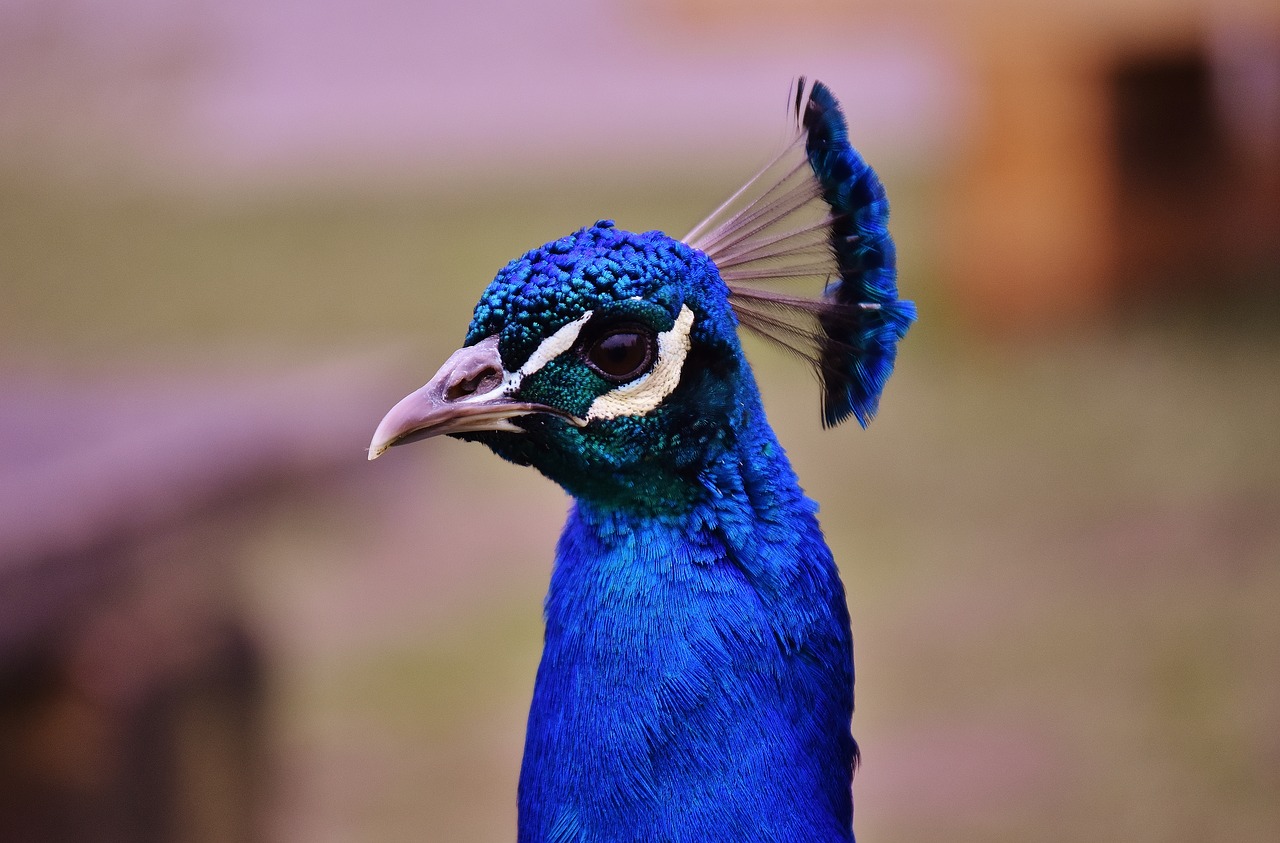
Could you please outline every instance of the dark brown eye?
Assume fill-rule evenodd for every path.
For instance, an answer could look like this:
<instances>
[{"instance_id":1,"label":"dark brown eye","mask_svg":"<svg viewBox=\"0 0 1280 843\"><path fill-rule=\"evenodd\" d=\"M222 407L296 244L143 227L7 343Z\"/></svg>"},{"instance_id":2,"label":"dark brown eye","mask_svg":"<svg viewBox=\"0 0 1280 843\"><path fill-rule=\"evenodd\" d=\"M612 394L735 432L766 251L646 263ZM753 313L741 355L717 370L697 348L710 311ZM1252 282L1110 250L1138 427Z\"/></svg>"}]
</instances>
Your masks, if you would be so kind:
<instances>
[{"instance_id":1,"label":"dark brown eye","mask_svg":"<svg viewBox=\"0 0 1280 843\"><path fill-rule=\"evenodd\" d=\"M650 331L639 325L626 325L610 329L592 341L585 351L585 359L592 368L608 380L619 383L632 380L647 372L654 364L656 356L656 339Z\"/></svg>"}]
</instances>

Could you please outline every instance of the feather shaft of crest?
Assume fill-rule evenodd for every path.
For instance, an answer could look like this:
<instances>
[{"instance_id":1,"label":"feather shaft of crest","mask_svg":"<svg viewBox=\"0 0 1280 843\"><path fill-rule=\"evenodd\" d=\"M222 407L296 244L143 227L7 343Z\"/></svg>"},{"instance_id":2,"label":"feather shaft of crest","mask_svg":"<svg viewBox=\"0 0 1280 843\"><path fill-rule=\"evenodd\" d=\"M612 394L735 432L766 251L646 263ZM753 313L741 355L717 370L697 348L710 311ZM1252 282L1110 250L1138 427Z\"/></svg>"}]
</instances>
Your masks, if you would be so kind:
<instances>
[{"instance_id":1,"label":"feather shaft of crest","mask_svg":"<svg viewBox=\"0 0 1280 843\"><path fill-rule=\"evenodd\" d=\"M781 280L797 278L814 278L830 271L829 262L793 265L782 268L768 267L756 269L745 269L737 267L756 261L744 261L733 268L721 271L721 276L731 288L736 297L739 286L732 282L756 280Z\"/></svg>"},{"instance_id":2,"label":"feather shaft of crest","mask_svg":"<svg viewBox=\"0 0 1280 843\"><path fill-rule=\"evenodd\" d=\"M768 239L767 231L777 226L781 220L812 202L816 197L808 185L803 185L799 188L780 196L769 206L762 207L751 215L737 222L741 233L731 241L712 244L709 247L724 259L731 255L734 247L757 249L763 245L763 240L753 238L762 237ZM780 249L780 253L785 254L788 250Z\"/></svg>"},{"instance_id":3,"label":"feather shaft of crest","mask_svg":"<svg viewBox=\"0 0 1280 843\"><path fill-rule=\"evenodd\" d=\"M785 270L791 266L790 262L799 257L816 258L818 262L812 265L818 268L811 274L822 276L828 276L836 274L836 268L830 264L827 244L821 240L805 244L801 244L788 249L780 249L763 252L723 262L723 267L729 269L755 263L768 262L770 266Z\"/></svg>"},{"instance_id":4,"label":"feather shaft of crest","mask_svg":"<svg viewBox=\"0 0 1280 843\"><path fill-rule=\"evenodd\" d=\"M752 303L790 312L794 311L807 316L834 315L844 311L847 315L854 309L849 306L822 299L814 299L746 287L736 287L733 292L735 302Z\"/></svg>"},{"instance_id":5,"label":"feather shaft of crest","mask_svg":"<svg viewBox=\"0 0 1280 843\"><path fill-rule=\"evenodd\" d=\"M789 143L780 151L754 175L711 213L701 221L683 238L683 242L695 246L704 229L744 194L788 153L794 146L798 138Z\"/></svg>"},{"instance_id":6,"label":"feather shaft of crest","mask_svg":"<svg viewBox=\"0 0 1280 843\"><path fill-rule=\"evenodd\" d=\"M811 335L807 331L756 312L749 312L739 315L741 324L750 329L752 333L785 352L795 355L812 364Z\"/></svg>"},{"instance_id":7,"label":"feather shaft of crest","mask_svg":"<svg viewBox=\"0 0 1280 843\"><path fill-rule=\"evenodd\" d=\"M812 326L794 323L784 316L762 309L747 307L738 309L740 322L764 340L786 352L798 356L811 364L815 375L820 381L828 375L840 375L839 371L828 372L824 360L814 361L811 349L814 330ZM837 341L832 341L832 348L849 354L857 350L853 346Z\"/></svg>"},{"instance_id":8,"label":"feather shaft of crest","mask_svg":"<svg viewBox=\"0 0 1280 843\"><path fill-rule=\"evenodd\" d=\"M802 226L782 234L762 239L745 248L724 250L722 259L718 262L719 266L732 266L737 259L758 254L764 250L772 249L782 244L788 244L787 252L794 248L806 248L814 246L824 246L826 242L826 232L833 219L829 216L810 224ZM820 236L797 246L789 242L805 235L813 235L816 231ZM768 254L780 254L785 250L779 250Z\"/></svg>"},{"instance_id":9,"label":"feather shaft of crest","mask_svg":"<svg viewBox=\"0 0 1280 843\"><path fill-rule=\"evenodd\" d=\"M733 242L740 242L783 216L796 210L818 195L814 185L805 180L783 190L787 183L804 165L800 162L785 176L748 204L723 222L701 240L696 248L701 248L705 251L713 250L729 236L733 236ZM769 221L765 225L750 230L745 227L763 218Z\"/></svg>"},{"instance_id":10,"label":"feather shaft of crest","mask_svg":"<svg viewBox=\"0 0 1280 843\"><path fill-rule=\"evenodd\" d=\"M691 231L684 241L703 252L717 265L741 324L772 343L807 359L823 384L823 424L832 427L853 415L864 427L875 414L881 392L893 369L898 343L916 317L915 305L897 299L895 249L887 228L888 202L877 175L848 142L846 120L837 100L823 84L800 77L787 103L797 127L795 137L741 188ZM742 287L741 283L807 279L823 286L821 299Z\"/></svg>"},{"instance_id":11,"label":"feather shaft of crest","mask_svg":"<svg viewBox=\"0 0 1280 843\"><path fill-rule=\"evenodd\" d=\"M775 339L780 335L793 337L807 344L812 336L812 328L791 322L785 316L771 315L768 311L760 310L749 310L747 317L742 320L756 329L764 328L768 329L770 339ZM796 348L804 348L803 344Z\"/></svg>"}]
</instances>

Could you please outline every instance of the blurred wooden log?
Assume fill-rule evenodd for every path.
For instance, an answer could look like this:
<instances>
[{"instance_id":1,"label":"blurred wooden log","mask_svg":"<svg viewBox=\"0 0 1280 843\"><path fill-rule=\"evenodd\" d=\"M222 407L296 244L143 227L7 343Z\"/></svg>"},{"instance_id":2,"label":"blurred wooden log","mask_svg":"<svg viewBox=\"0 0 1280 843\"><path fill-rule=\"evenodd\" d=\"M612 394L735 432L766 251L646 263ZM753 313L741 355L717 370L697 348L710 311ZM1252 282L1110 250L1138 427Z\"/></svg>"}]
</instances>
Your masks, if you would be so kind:
<instances>
[{"instance_id":1,"label":"blurred wooden log","mask_svg":"<svg viewBox=\"0 0 1280 843\"><path fill-rule=\"evenodd\" d=\"M954 35L975 79L970 130L958 142L946 181L938 264L959 311L971 325L992 334L1032 336L1075 326L1133 308L1220 305L1225 300L1274 302L1280 253L1280 103L1273 80L1280 57L1280 5L1249 1L1241 3L1111 4L1018 9L1013 3L981 3Z\"/></svg>"},{"instance_id":2,"label":"blurred wooden log","mask_svg":"<svg viewBox=\"0 0 1280 843\"><path fill-rule=\"evenodd\" d=\"M339 481L366 465L363 446L394 391L377 376L386 361L364 360L266 376L195 372L66 379L51 376L0 379L0 838L17 841L247 841L261 839L260 807L266 786L262 748L265 665L262 650L229 585L243 536L256 515L277 500Z\"/></svg>"}]
</instances>

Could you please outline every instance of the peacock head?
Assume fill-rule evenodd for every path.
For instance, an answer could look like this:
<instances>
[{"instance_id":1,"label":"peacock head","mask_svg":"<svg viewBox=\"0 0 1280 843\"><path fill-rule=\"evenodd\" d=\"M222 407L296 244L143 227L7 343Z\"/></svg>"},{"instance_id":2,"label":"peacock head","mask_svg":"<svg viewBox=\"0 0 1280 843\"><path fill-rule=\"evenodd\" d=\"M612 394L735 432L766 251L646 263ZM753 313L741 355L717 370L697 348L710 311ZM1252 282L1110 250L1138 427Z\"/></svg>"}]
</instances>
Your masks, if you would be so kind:
<instances>
[{"instance_id":1,"label":"peacock head","mask_svg":"<svg viewBox=\"0 0 1280 843\"><path fill-rule=\"evenodd\" d=\"M501 269L476 307L465 342L424 387L399 402L379 424L370 447L371 460L397 444L441 434L483 442L507 460L535 466L577 497L663 510L706 494L705 472L761 422L756 387L737 340L738 324L809 360L823 385L823 423L832 426L852 417L867 425L895 362L897 345L916 316L913 303L897 300L895 249L887 228L888 204L879 178L848 142L846 121L835 97L823 84L800 81L794 92L796 132L791 143L736 194L680 241L659 232L629 233L606 220L530 252ZM756 289L755 282L819 281L821 299Z\"/></svg>"},{"instance_id":2,"label":"peacock head","mask_svg":"<svg viewBox=\"0 0 1280 843\"><path fill-rule=\"evenodd\" d=\"M482 442L507 460L533 466L575 495L601 501L670 507L698 496L700 471L729 447L756 390L741 353L727 287L706 255L660 232L630 233L605 220L525 254L502 269L478 301L464 344L424 387L397 404L379 426L370 448L370 459L399 443L441 434Z\"/></svg>"}]
</instances>

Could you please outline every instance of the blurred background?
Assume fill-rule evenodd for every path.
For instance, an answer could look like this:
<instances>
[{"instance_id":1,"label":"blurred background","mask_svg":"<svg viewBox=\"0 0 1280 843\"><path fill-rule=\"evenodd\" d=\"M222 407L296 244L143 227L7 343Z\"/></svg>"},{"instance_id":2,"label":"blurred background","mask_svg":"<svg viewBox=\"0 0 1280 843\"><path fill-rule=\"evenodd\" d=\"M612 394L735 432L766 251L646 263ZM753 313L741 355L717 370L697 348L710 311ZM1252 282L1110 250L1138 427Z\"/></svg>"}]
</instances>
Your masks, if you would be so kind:
<instances>
[{"instance_id":1,"label":"blurred background","mask_svg":"<svg viewBox=\"0 0 1280 843\"><path fill-rule=\"evenodd\" d=\"M7 841L498 841L514 839L516 777L541 634L540 605L567 499L551 483L466 444L439 439L367 464L363 450L378 419L461 342L473 303L496 270L523 251L601 218L680 235L741 183L784 139L787 85L799 73L824 79L845 102L854 140L889 186L904 291L921 309L873 428L820 431L817 388L770 348L750 346L769 414L813 497L845 578L859 652L857 830L864 841L1280 840L1280 9L1266 0L965 0L665 0L442 3L435 0L0 0L0 839Z\"/></svg>"}]
</instances>

